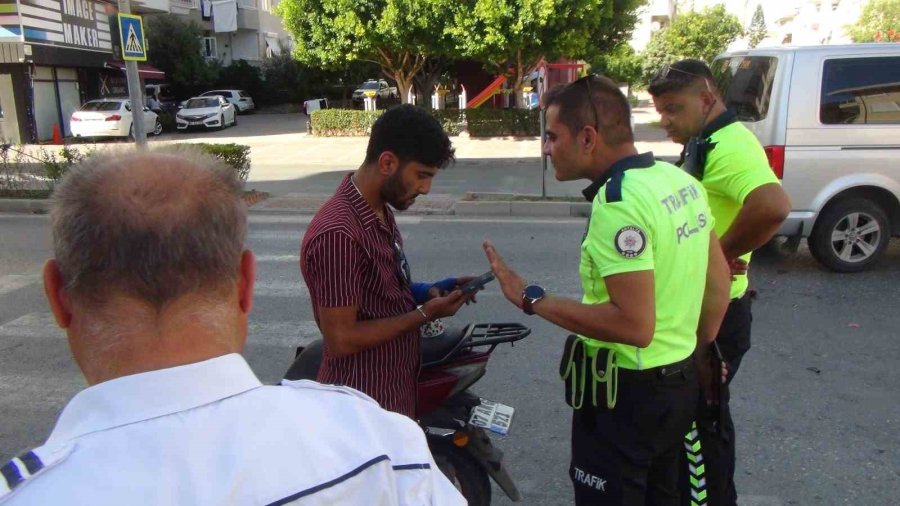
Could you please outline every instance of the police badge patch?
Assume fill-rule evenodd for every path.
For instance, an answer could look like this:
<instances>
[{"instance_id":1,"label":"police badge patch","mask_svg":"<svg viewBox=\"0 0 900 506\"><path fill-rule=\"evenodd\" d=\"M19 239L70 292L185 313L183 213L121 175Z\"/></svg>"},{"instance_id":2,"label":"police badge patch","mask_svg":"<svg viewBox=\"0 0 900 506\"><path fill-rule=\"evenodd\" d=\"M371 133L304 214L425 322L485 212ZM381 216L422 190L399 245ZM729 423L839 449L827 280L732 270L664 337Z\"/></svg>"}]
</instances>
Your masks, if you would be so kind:
<instances>
[{"instance_id":1,"label":"police badge patch","mask_svg":"<svg viewBox=\"0 0 900 506\"><path fill-rule=\"evenodd\" d=\"M616 235L614 240L616 249L623 257L630 258L635 258L641 255L645 248L646 244L646 237L644 233L640 228L633 226L626 226L619 230Z\"/></svg>"}]
</instances>

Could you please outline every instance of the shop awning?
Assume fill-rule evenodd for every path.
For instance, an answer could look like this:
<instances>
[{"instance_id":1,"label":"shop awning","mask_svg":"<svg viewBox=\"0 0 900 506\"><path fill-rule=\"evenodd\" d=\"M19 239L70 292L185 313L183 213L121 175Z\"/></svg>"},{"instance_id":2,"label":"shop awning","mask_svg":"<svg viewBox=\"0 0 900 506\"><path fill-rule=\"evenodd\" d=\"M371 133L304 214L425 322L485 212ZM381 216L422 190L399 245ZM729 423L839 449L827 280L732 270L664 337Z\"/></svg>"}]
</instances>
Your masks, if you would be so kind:
<instances>
[{"instance_id":1,"label":"shop awning","mask_svg":"<svg viewBox=\"0 0 900 506\"><path fill-rule=\"evenodd\" d=\"M138 63L139 74L142 79L165 80L165 76L164 72L150 65ZM105 63L105 67L111 69L119 70L125 72L125 62L110 61Z\"/></svg>"}]
</instances>

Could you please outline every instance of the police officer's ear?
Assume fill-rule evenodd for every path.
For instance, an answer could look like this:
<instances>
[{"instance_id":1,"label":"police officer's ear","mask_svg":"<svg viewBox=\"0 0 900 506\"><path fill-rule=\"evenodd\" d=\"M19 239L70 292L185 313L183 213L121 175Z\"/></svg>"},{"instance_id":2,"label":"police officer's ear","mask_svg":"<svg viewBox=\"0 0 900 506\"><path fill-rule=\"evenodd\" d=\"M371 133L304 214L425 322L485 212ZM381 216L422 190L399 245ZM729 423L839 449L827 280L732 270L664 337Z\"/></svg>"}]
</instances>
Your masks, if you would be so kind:
<instances>
[{"instance_id":1,"label":"police officer's ear","mask_svg":"<svg viewBox=\"0 0 900 506\"><path fill-rule=\"evenodd\" d=\"M387 177L393 176L400 166L400 161L396 154L390 151L385 151L378 157L378 166L379 172L382 176Z\"/></svg>"},{"instance_id":2,"label":"police officer's ear","mask_svg":"<svg viewBox=\"0 0 900 506\"><path fill-rule=\"evenodd\" d=\"M712 83L708 79L704 79L700 89L700 97L704 111L711 109L718 100L718 95Z\"/></svg>"},{"instance_id":3,"label":"police officer's ear","mask_svg":"<svg viewBox=\"0 0 900 506\"><path fill-rule=\"evenodd\" d=\"M582 128L581 134L578 136L578 140L582 148L586 151L592 151L601 141L600 135L593 125L587 125Z\"/></svg>"}]
</instances>

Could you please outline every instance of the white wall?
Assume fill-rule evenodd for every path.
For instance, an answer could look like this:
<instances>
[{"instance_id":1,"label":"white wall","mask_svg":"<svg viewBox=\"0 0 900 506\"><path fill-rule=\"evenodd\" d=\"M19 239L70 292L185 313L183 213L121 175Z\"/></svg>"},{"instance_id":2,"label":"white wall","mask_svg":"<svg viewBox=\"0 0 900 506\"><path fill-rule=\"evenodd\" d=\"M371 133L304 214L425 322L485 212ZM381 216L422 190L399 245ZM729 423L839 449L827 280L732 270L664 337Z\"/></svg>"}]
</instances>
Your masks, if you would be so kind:
<instances>
[{"instance_id":1,"label":"white wall","mask_svg":"<svg viewBox=\"0 0 900 506\"><path fill-rule=\"evenodd\" d=\"M240 30L237 32L230 34L230 50L228 56L230 59L226 64L242 59L249 61L262 59L259 48L260 43L259 38L260 36L258 32ZM220 45L220 54L222 52Z\"/></svg>"}]
</instances>

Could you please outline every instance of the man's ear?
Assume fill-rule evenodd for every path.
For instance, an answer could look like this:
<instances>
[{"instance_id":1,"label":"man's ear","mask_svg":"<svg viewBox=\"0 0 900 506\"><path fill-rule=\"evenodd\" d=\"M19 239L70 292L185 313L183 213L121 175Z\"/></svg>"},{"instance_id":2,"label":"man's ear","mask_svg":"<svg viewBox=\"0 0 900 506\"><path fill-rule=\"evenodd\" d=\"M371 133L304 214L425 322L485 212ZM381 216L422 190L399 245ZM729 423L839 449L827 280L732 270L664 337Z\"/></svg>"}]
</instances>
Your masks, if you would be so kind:
<instances>
[{"instance_id":1,"label":"man's ear","mask_svg":"<svg viewBox=\"0 0 900 506\"><path fill-rule=\"evenodd\" d=\"M251 250L245 250L242 254L241 258L240 275L238 282L238 291L240 310L246 314L249 314L253 306L253 295L255 283L255 272L256 266L255 256Z\"/></svg>"},{"instance_id":2,"label":"man's ear","mask_svg":"<svg viewBox=\"0 0 900 506\"><path fill-rule=\"evenodd\" d=\"M393 176L395 172L399 169L400 163L399 158L392 151L385 151L379 156L378 161L379 172L382 176L387 177Z\"/></svg>"},{"instance_id":3,"label":"man's ear","mask_svg":"<svg viewBox=\"0 0 900 506\"><path fill-rule=\"evenodd\" d=\"M598 131L591 126L587 126L582 129L579 139L581 146L585 152L590 152L597 148L600 141L600 135Z\"/></svg>"},{"instance_id":4,"label":"man's ear","mask_svg":"<svg viewBox=\"0 0 900 506\"><path fill-rule=\"evenodd\" d=\"M71 304L65 291L63 279L57 263L55 259L50 259L45 264L43 272L43 277L45 294L52 312L59 327L66 329L71 325L72 317Z\"/></svg>"}]
</instances>

